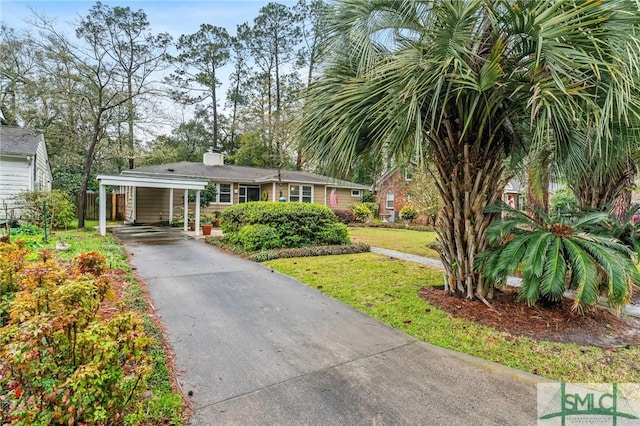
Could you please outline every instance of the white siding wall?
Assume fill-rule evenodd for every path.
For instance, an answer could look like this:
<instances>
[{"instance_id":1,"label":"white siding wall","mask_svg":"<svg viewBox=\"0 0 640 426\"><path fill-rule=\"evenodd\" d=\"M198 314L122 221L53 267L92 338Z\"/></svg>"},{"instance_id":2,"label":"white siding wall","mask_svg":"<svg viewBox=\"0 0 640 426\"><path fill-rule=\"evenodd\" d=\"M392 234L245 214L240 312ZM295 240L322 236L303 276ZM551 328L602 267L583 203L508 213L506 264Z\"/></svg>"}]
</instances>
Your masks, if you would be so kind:
<instances>
[{"instance_id":1,"label":"white siding wall","mask_svg":"<svg viewBox=\"0 0 640 426\"><path fill-rule=\"evenodd\" d=\"M1 156L0 159L0 218L5 218L5 211L4 204L6 203L9 209L13 208L12 197L17 194L32 189L32 172L30 168L30 163L25 159ZM15 212L17 217L19 212Z\"/></svg>"},{"instance_id":2,"label":"white siding wall","mask_svg":"<svg viewBox=\"0 0 640 426\"><path fill-rule=\"evenodd\" d=\"M51 190L52 182L52 177L50 171L45 143L42 138L38 146L36 158L36 176L34 177L34 181L37 182L38 189L47 191Z\"/></svg>"}]
</instances>

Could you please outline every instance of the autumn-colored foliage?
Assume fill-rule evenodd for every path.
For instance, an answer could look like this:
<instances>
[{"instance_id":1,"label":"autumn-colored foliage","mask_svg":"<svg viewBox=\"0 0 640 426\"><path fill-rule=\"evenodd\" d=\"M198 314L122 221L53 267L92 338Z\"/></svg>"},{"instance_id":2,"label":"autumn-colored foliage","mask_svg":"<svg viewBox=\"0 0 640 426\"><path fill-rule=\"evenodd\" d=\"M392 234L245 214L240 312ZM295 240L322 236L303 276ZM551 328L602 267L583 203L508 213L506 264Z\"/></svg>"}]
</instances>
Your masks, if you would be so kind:
<instances>
[{"instance_id":1,"label":"autumn-colored foliage","mask_svg":"<svg viewBox=\"0 0 640 426\"><path fill-rule=\"evenodd\" d=\"M96 252L82 254L73 259L70 265L58 259L53 251L41 251L34 262L25 261L26 251L20 247L0 244L0 288L9 305L7 322L0 330L0 417L10 424L121 424L138 408L135 403L146 388L146 381L151 371L150 360L146 350L150 340L145 335L141 318L135 312L119 313L106 320L99 315L101 304L112 296L111 281L116 275L108 274L104 258Z\"/></svg>"}]
</instances>

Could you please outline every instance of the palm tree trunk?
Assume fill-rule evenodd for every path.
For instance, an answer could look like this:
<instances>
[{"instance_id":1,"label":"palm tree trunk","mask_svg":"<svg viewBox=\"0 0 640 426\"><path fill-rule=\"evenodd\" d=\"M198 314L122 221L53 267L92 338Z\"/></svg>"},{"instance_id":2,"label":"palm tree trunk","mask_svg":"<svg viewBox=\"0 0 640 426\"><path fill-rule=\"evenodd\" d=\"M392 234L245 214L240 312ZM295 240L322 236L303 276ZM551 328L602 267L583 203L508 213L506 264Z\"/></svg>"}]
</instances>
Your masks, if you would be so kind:
<instances>
[{"instance_id":1,"label":"palm tree trunk","mask_svg":"<svg viewBox=\"0 0 640 426\"><path fill-rule=\"evenodd\" d=\"M535 153L528 166L527 173L527 186L526 199L527 197L526 209L529 216L537 220L541 219L538 212L548 213L549 199L548 190L550 181L549 172L550 152L543 152L541 153Z\"/></svg>"},{"instance_id":2,"label":"palm tree trunk","mask_svg":"<svg viewBox=\"0 0 640 426\"><path fill-rule=\"evenodd\" d=\"M632 195L632 189L635 182L636 172L635 167L631 167L625 172L624 186L618 193L612 203L611 210L618 218L621 222L624 221L631 205Z\"/></svg>"},{"instance_id":3,"label":"palm tree trunk","mask_svg":"<svg viewBox=\"0 0 640 426\"><path fill-rule=\"evenodd\" d=\"M493 283L486 282L481 274L475 271L474 264L477 254L486 248L485 232L492 219L492 215L486 214L484 209L489 205L495 203L500 196L500 188L503 184L502 175L503 168L502 157L498 144L489 142L485 145L478 143L471 144L455 141L449 137L440 143L434 142L436 148L435 161L440 178L437 184L445 205L439 216L436 228L440 243L440 256L445 268L445 291L471 299L479 295L486 298L493 298ZM450 153L461 152L459 156Z\"/></svg>"}]
</instances>

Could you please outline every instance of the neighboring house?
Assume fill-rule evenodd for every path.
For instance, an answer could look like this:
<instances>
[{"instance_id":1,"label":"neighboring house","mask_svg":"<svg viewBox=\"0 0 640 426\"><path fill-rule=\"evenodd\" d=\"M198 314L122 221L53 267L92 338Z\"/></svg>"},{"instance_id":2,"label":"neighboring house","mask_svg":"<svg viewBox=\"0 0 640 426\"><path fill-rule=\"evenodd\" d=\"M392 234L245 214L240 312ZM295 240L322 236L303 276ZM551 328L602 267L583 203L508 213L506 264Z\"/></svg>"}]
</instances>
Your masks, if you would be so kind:
<instances>
[{"instance_id":1,"label":"neighboring house","mask_svg":"<svg viewBox=\"0 0 640 426\"><path fill-rule=\"evenodd\" d=\"M396 167L384 174L376 182L375 186L376 198L376 202L379 206L379 212L383 217L387 216L389 221L394 221L398 219L398 215L401 209L406 205L411 203L412 194L416 194L421 190L413 180L413 176L409 169L400 167ZM519 209L524 209L525 191L526 189L519 180L514 178L509 180L502 193L502 201L514 208ZM558 186L557 184L551 183L549 189L550 197L554 194Z\"/></svg>"},{"instance_id":2,"label":"neighboring house","mask_svg":"<svg viewBox=\"0 0 640 426\"><path fill-rule=\"evenodd\" d=\"M252 201L278 201L282 197L289 202L311 202L327 206L334 209L348 209L354 204L360 202L364 191L372 189L367 186L312 173L299 171L268 169L231 165L225 165L223 155L215 152L206 152L202 163L182 162L137 168L132 170L123 171L120 176L126 179L162 179L169 182L178 179L196 179L208 182L216 186L216 199L204 211L211 212L219 212L234 204ZM184 190L173 190L168 187L148 187L137 185L121 188L127 195L126 221L138 223L155 223L181 217L184 203ZM189 207L193 212L194 206L190 203Z\"/></svg>"},{"instance_id":3,"label":"neighboring house","mask_svg":"<svg viewBox=\"0 0 640 426\"><path fill-rule=\"evenodd\" d=\"M44 138L42 132L10 126L0 125L0 222L4 222L7 218L19 216L18 208L13 201L14 196L24 191L41 190L51 190L52 176Z\"/></svg>"},{"instance_id":4,"label":"neighboring house","mask_svg":"<svg viewBox=\"0 0 640 426\"><path fill-rule=\"evenodd\" d=\"M400 210L406 205L411 203L411 193L420 189L412 182L412 175L405 167L395 167L384 174L375 182L376 203L378 204L380 216L392 222L397 220Z\"/></svg>"}]
</instances>

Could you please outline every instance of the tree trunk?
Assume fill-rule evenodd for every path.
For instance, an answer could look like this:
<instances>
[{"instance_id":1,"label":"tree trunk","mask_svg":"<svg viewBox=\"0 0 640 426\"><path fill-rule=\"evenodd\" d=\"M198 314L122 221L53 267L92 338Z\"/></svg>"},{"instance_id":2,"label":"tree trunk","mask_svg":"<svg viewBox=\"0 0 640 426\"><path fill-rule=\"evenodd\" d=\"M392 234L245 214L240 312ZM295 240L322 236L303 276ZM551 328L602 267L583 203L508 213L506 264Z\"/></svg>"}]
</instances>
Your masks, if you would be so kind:
<instances>
[{"instance_id":1,"label":"tree trunk","mask_svg":"<svg viewBox=\"0 0 640 426\"><path fill-rule=\"evenodd\" d=\"M86 193L91 175L91 171L96 147L99 141L101 132L101 120L102 112L99 112L93 124L93 133L91 142L88 149L85 161L82 181L78 201L78 229L81 229L85 227L85 215Z\"/></svg>"},{"instance_id":2,"label":"tree trunk","mask_svg":"<svg viewBox=\"0 0 640 426\"><path fill-rule=\"evenodd\" d=\"M132 79L132 75L128 73L127 77L127 81L128 85L127 90L128 97L127 104L128 135L129 155L129 169L133 169L135 167L134 160L135 147L134 144L134 117L133 96Z\"/></svg>"},{"instance_id":3,"label":"tree trunk","mask_svg":"<svg viewBox=\"0 0 640 426\"><path fill-rule=\"evenodd\" d=\"M548 189L550 181L549 172L550 152L543 152L534 155L527 168L527 196L526 209L529 216L537 220L541 219L538 212L548 213L549 199Z\"/></svg>"},{"instance_id":4,"label":"tree trunk","mask_svg":"<svg viewBox=\"0 0 640 426\"><path fill-rule=\"evenodd\" d=\"M212 148L214 152L218 149L219 129L218 120L217 103L216 88L215 86L216 82L215 67L213 67L212 72L213 85L211 91L212 101L213 123L213 135Z\"/></svg>"},{"instance_id":5,"label":"tree trunk","mask_svg":"<svg viewBox=\"0 0 640 426\"><path fill-rule=\"evenodd\" d=\"M627 207L623 207L627 202L626 200L620 200L619 212L625 214L630 204L630 189L633 185L635 177L635 170L628 169L628 170L615 176L609 176L609 178L601 182L595 182L591 176L585 176L570 184L578 203L580 207L596 209L602 211L615 208L614 204L616 200L625 190L629 190Z\"/></svg>"},{"instance_id":6,"label":"tree trunk","mask_svg":"<svg viewBox=\"0 0 640 426\"><path fill-rule=\"evenodd\" d=\"M474 264L477 254L486 248L485 232L493 217L483 211L487 206L495 203L500 196L500 189L503 185L502 176L503 167L502 162L503 157L499 144L487 140L487 145L477 143L471 144L454 140L454 131L449 129L449 136L440 142L435 141L435 161L439 176L438 188L445 204L438 219L436 228L440 243L440 254L445 270L445 289L450 293L460 295L469 299L475 298L476 294L486 298L493 298L493 283L486 282L481 274L474 270Z\"/></svg>"},{"instance_id":7,"label":"tree trunk","mask_svg":"<svg viewBox=\"0 0 640 426\"><path fill-rule=\"evenodd\" d=\"M614 213L621 222L625 221L626 217L631 205L632 195L632 189L635 183L636 171L635 167L631 167L625 172L624 186L618 193L612 203L611 208L612 213Z\"/></svg>"}]
</instances>

